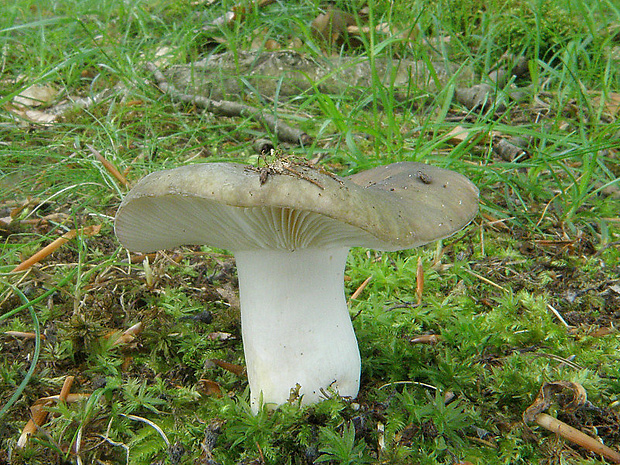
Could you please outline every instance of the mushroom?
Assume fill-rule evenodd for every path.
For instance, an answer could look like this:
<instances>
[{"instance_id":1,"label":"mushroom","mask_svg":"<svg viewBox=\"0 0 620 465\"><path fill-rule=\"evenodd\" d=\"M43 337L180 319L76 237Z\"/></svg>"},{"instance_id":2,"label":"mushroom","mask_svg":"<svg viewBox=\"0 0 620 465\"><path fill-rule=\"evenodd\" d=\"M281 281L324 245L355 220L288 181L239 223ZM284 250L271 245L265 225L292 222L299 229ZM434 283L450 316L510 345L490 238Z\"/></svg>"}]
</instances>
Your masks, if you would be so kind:
<instances>
[{"instance_id":1,"label":"mushroom","mask_svg":"<svg viewBox=\"0 0 620 465\"><path fill-rule=\"evenodd\" d=\"M280 169L260 170L234 163L195 164L153 173L140 180L122 201L115 220L115 232L122 245L134 252L150 252L185 245L209 245L231 251L235 256L239 281L242 335L252 407L256 413L261 404L278 405L287 402L292 393L299 395L303 405L318 402L328 390L355 399L359 390L361 366L360 355L344 294L344 271L349 248L359 246L388 251L407 249L449 236L469 223L478 211L478 190L467 178L454 172L420 163L401 162L379 167L343 178L303 164L281 164Z\"/></svg>"}]
</instances>

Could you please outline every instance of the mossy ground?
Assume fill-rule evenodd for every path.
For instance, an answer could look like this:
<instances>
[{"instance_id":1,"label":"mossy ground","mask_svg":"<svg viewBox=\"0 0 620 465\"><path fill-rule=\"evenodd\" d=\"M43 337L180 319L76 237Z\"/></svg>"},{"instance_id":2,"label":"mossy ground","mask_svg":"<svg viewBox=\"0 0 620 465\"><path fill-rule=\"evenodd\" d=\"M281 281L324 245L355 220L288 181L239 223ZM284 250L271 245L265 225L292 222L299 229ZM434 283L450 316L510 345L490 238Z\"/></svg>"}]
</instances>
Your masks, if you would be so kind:
<instances>
[{"instance_id":1,"label":"mossy ground","mask_svg":"<svg viewBox=\"0 0 620 465\"><path fill-rule=\"evenodd\" d=\"M309 409L287 404L274 413L250 414L246 379L211 362L216 359L243 367L234 260L226 251L187 247L150 256L153 282L147 281L144 264L121 248L113 235L113 217L125 190L87 149L90 144L134 181L149 172L195 161L255 161L252 144L265 130L250 119L216 117L190 105L174 104L152 84L143 63L170 46L169 63L187 63L215 50L247 49L272 39L284 47L297 39L310 54L321 51L308 26L325 5L308 1L275 3L262 8L246 7L243 18L213 34L201 28L233 7L232 3L169 1L18 1L4 8L0 21L0 218L14 218L0 232L0 328L4 331L34 331L33 313L44 336L35 370L21 395L3 415L0 430L0 463L270 463L561 464L600 464L602 459L521 419L545 382L563 380L581 384L588 394L590 408L569 412L554 404L549 413L620 449L620 345L617 328L620 317L619 179L620 12L614 2L463 2L412 2L410 9L381 3L335 5L354 13L368 6L362 21L377 23L384 20L403 30L414 25L418 40L381 47L381 34L364 39L362 49L341 53L379 53L428 58L423 38L451 38L441 53L486 75L507 51L529 59L529 76L519 83L528 96L500 114L468 110L452 102L449 87L433 95L429 105L408 106L390 100L390 92L369 88L369 106L338 96L287 102L284 111L316 140L309 148L281 146L284 152L312 158L321 153L323 167L344 175L379 164L404 160L423 161L463 172L481 188L481 214L468 228L441 243L395 254L355 249L349 257L345 287L349 297L369 275L373 279L350 307L362 355L362 386L358 400L330 399ZM49 125L16 118L13 98L33 84L54 87L60 94L41 111L67 96L90 97L110 89L96 104L73 109ZM0 408L5 406L27 374L34 351L33 341L5 335L0 340ZM50 407L49 419L21 450L15 444L37 398L57 394L67 376L76 376L72 391L92 394L87 401ZM25 273L10 273L16 265L68 230L102 224L95 236L80 235ZM510 161L495 154L490 133L527 139L526 154ZM140 321L145 329L129 344L113 344L116 335ZM421 256L425 277L422 301L417 304L416 269ZM448 135L458 125L470 135L455 143ZM6 316L23 303L15 287L34 305ZM414 343L421 336L437 335L434 343Z\"/></svg>"}]
</instances>

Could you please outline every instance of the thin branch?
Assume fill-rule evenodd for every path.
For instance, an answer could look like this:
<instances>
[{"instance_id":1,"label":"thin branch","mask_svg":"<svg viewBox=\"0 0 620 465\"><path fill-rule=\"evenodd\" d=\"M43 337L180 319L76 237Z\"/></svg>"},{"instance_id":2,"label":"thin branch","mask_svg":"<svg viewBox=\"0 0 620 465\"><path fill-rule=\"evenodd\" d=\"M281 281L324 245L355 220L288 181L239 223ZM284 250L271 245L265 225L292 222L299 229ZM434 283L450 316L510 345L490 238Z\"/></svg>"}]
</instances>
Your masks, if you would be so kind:
<instances>
[{"instance_id":1,"label":"thin branch","mask_svg":"<svg viewBox=\"0 0 620 465\"><path fill-rule=\"evenodd\" d=\"M147 69L153 74L158 86L162 91L170 96L174 101L193 104L206 110L216 115L230 117L244 117L249 118L266 126L275 134L280 141L302 145L306 145L311 142L311 137L306 133L298 129L289 126L281 120L278 116L267 113L257 108L247 105L235 102L223 100L213 100L203 96L183 93L170 83L159 69L154 64L150 62L146 64Z\"/></svg>"}]
</instances>

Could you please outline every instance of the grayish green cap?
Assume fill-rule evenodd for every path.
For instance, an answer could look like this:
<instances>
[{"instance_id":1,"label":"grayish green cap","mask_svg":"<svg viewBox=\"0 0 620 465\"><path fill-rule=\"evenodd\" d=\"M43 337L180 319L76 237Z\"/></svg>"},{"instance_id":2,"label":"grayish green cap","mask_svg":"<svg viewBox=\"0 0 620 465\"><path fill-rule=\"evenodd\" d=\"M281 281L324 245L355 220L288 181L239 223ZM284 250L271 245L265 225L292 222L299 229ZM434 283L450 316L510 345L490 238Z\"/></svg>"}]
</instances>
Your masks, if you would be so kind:
<instances>
[{"instance_id":1,"label":"grayish green cap","mask_svg":"<svg viewBox=\"0 0 620 465\"><path fill-rule=\"evenodd\" d=\"M185 245L209 245L234 252L238 250L269 249L294 250L302 248L352 247L360 246L384 250L398 250L414 247L449 236L469 223L478 212L478 189L465 177L455 172L420 163L403 162L382 166L343 178L303 165L281 163L277 170L267 175L245 165L230 163L195 164L153 173L140 180L124 199L116 215L115 229L118 239L129 251L148 252Z\"/></svg>"}]
</instances>

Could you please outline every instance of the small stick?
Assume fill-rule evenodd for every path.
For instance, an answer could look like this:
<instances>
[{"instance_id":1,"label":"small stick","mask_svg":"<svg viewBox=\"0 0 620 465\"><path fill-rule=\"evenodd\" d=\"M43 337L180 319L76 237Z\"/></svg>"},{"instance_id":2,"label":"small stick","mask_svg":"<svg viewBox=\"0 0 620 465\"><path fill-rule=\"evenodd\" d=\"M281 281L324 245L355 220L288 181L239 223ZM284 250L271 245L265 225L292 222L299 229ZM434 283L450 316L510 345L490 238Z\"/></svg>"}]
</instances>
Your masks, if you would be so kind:
<instances>
[{"instance_id":1,"label":"small stick","mask_svg":"<svg viewBox=\"0 0 620 465\"><path fill-rule=\"evenodd\" d=\"M126 179L113 164L109 161L98 151L92 146L88 144L86 146L96 158L106 168L110 174L118 180L122 185L126 187L128 186L128 182Z\"/></svg>"},{"instance_id":2,"label":"small stick","mask_svg":"<svg viewBox=\"0 0 620 465\"><path fill-rule=\"evenodd\" d=\"M73 229L67 232L61 236L15 267L12 272L24 271L48 256L69 241L75 238L79 232L87 236L97 235L103 225L96 225L94 226L86 227L79 230Z\"/></svg>"},{"instance_id":3,"label":"small stick","mask_svg":"<svg viewBox=\"0 0 620 465\"><path fill-rule=\"evenodd\" d=\"M509 292L508 289L507 289L496 283L466 268L463 268L464 271L477 278L507 293Z\"/></svg>"},{"instance_id":4,"label":"small stick","mask_svg":"<svg viewBox=\"0 0 620 465\"><path fill-rule=\"evenodd\" d=\"M372 278L372 275L371 275L365 279L361 284L354 292L351 296L349 300L355 300L363 291L367 286Z\"/></svg>"},{"instance_id":5,"label":"small stick","mask_svg":"<svg viewBox=\"0 0 620 465\"><path fill-rule=\"evenodd\" d=\"M35 333L30 332L14 331L5 331L4 334L11 336L15 338L27 340L35 339L36 337ZM41 336L40 334L41 340L45 340L45 335L41 334Z\"/></svg>"},{"instance_id":6,"label":"small stick","mask_svg":"<svg viewBox=\"0 0 620 465\"><path fill-rule=\"evenodd\" d=\"M67 242L76 237L78 231L74 229L67 232L40 250L29 258L25 260L15 267L11 272L17 272L25 270L37 263L51 254Z\"/></svg>"},{"instance_id":7,"label":"small stick","mask_svg":"<svg viewBox=\"0 0 620 465\"><path fill-rule=\"evenodd\" d=\"M595 439L557 419L545 413L539 413L535 418L535 422L540 426L560 436L565 439L581 446L586 449L602 456L616 463L620 463L620 453L606 446Z\"/></svg>"},{"instance_id":8,"label":"small stick","mask_svg":"<svg viewBox=\"0 0 620 465\"><path fill-rule=\"evenodd\" d=\"M280 141L293 143L299 145L306 145L310 143L312 139L308 134L301 130L292 127L283 122L280 118L262 111L257 108L237 102L222 100L215 100L199 95L185 94L176 89L174 85L170 84L162 72L152 63L147 63L146 67L153 74L158 86L162 91L170 96L174 101L196 105L215 115L231 117L246 117L267 126L277 137Z\"/></svg>"},{"instance_id":9,"label":"small stick","mask_svg":"<svg viewBox=\"0 0 620 465\"><path fill-rule=\"evenodd\" d=\"M556 316L564 326L568 329L570 328L570 326L564 319L557 309L555 309L552 305L548 304L547 305L548 309Z\"/></svg>"}]
</instances>

